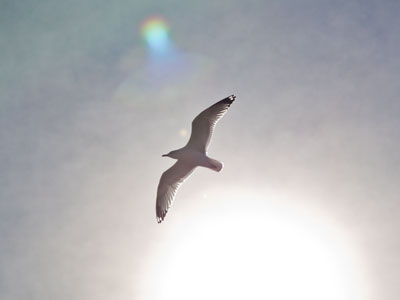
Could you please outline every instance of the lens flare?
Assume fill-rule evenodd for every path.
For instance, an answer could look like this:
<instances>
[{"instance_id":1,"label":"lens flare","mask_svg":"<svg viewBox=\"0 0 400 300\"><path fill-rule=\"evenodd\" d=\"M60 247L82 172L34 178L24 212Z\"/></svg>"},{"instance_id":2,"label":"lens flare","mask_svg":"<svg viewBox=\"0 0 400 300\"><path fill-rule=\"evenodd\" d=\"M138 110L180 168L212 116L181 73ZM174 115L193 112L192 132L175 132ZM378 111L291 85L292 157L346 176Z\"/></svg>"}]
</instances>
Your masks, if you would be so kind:
<instances>
[{"instance_id":1,"label":"lens flare","mask_svg":"<svg viewBox=\"0 0 400 300\"><path fill-rule=\"evenodd\" d=\"M153 16L144 21L141 27L141 34L148 46L150 50L157 54L165 54L170 48L169 32L169 28L167 22L161 17L157 16Z\"/></svg>"}]
</instances>

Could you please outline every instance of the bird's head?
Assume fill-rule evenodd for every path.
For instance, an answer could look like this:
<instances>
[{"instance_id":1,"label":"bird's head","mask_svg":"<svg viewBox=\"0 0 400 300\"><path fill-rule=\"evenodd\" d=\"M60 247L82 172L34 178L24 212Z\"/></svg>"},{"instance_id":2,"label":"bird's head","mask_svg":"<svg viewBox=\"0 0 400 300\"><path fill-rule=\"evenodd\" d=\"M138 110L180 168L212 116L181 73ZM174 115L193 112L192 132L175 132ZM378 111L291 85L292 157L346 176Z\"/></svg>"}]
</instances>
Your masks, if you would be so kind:
<instances>
[{"instance_id":1,"label":"bird's head","mask_svg":"<svg viewBox=\"0 0 400 300\"><path fill-rule=\"evenodd\" d=\"M168 157L176 159L178 159L177 155L177 151L175 150L173 151L168 152L170 153L164 154L163 153L162 157Z\"/></svg>"}]
</instances>

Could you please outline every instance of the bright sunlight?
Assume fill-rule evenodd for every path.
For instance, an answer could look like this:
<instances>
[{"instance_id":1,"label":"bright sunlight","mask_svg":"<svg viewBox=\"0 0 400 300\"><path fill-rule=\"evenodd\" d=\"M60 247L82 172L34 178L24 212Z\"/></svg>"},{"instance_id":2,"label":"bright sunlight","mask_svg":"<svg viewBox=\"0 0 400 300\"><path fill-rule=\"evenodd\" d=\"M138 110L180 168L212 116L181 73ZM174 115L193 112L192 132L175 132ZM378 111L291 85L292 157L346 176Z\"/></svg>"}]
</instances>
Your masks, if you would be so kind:
<instances>
[{"instance_id":1,"label":"bright sunlight","mask_svg":"<svg viewBox=\"0 0 400 300\"><path fill-rule=\"evenodd\" d=\"M151 299L179 300L188 299L230 299L319 300L351 300L360 299L355 255L340 236L323 223L309 220L292 212L288 213L272 207L255 207L251 209L241 210L233 203L233 210L209 217L195 216L202 222L196 221L174 233L154 263L154 272L151 276L153 285ZM185 226L180 223L180 228Z\"/></svg>"}]
</instances>

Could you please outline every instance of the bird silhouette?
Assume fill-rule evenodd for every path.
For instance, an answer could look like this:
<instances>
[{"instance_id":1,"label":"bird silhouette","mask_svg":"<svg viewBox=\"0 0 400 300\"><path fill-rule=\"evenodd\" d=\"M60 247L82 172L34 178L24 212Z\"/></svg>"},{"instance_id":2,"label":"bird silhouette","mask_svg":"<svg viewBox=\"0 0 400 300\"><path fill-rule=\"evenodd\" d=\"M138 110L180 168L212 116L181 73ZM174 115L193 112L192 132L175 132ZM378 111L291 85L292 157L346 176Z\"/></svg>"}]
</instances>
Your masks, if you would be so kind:
<instances>
[{"instance_id":1,"label":"bird silhouette","mask_svg":"<svg viewBox=\"0 0 400 300\"><path fill-rule=\"evenodd\" d=\"M156 212L157 222L161 224L173 202L175 196L179 187L193 172L196 167L200 166L208 168L218 172L222 171L223 165L220 161L211 158L207 156L207 149L210 143L213 131L217 123L224 115L237 96L231 95L218 102L201 112L192 122L192 130L190 138L187 144L182 148L172 151L161 156L165 157L169 157L177 160L175 164L164 172L160 179L157 191Z\"/></svg>"}]
</instances>

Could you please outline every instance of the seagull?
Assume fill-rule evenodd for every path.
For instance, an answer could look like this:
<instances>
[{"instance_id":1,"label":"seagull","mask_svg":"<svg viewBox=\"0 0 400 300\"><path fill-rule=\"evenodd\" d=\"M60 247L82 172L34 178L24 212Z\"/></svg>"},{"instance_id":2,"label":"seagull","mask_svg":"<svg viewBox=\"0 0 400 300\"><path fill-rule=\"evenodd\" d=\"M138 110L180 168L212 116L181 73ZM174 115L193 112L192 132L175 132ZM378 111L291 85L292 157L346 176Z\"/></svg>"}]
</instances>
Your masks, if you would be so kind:
<instances>
[{"instance_id":1,"label":"seagull","mask_svg":"<svg viewBox=\"0 0 400 300\"><path fill-rule=\"evenodd\" d=\"M195 168L199 166L208 168L217 172L221 171L223 167L223 163L207 156L207 149L209 145L215 125L225 114L237 96L232 95L223 99L201 112L192 122L192 130L190 138L187 144L182 148L172 151L167 154L162 155L162 157L169 157L177 160L174 165L163 173L160 179L157 191L156 208L157 223L161 223L164 219L168 210L171 206L178 189L183 182L192 174Z\"/></svg>"}]
</instances>

